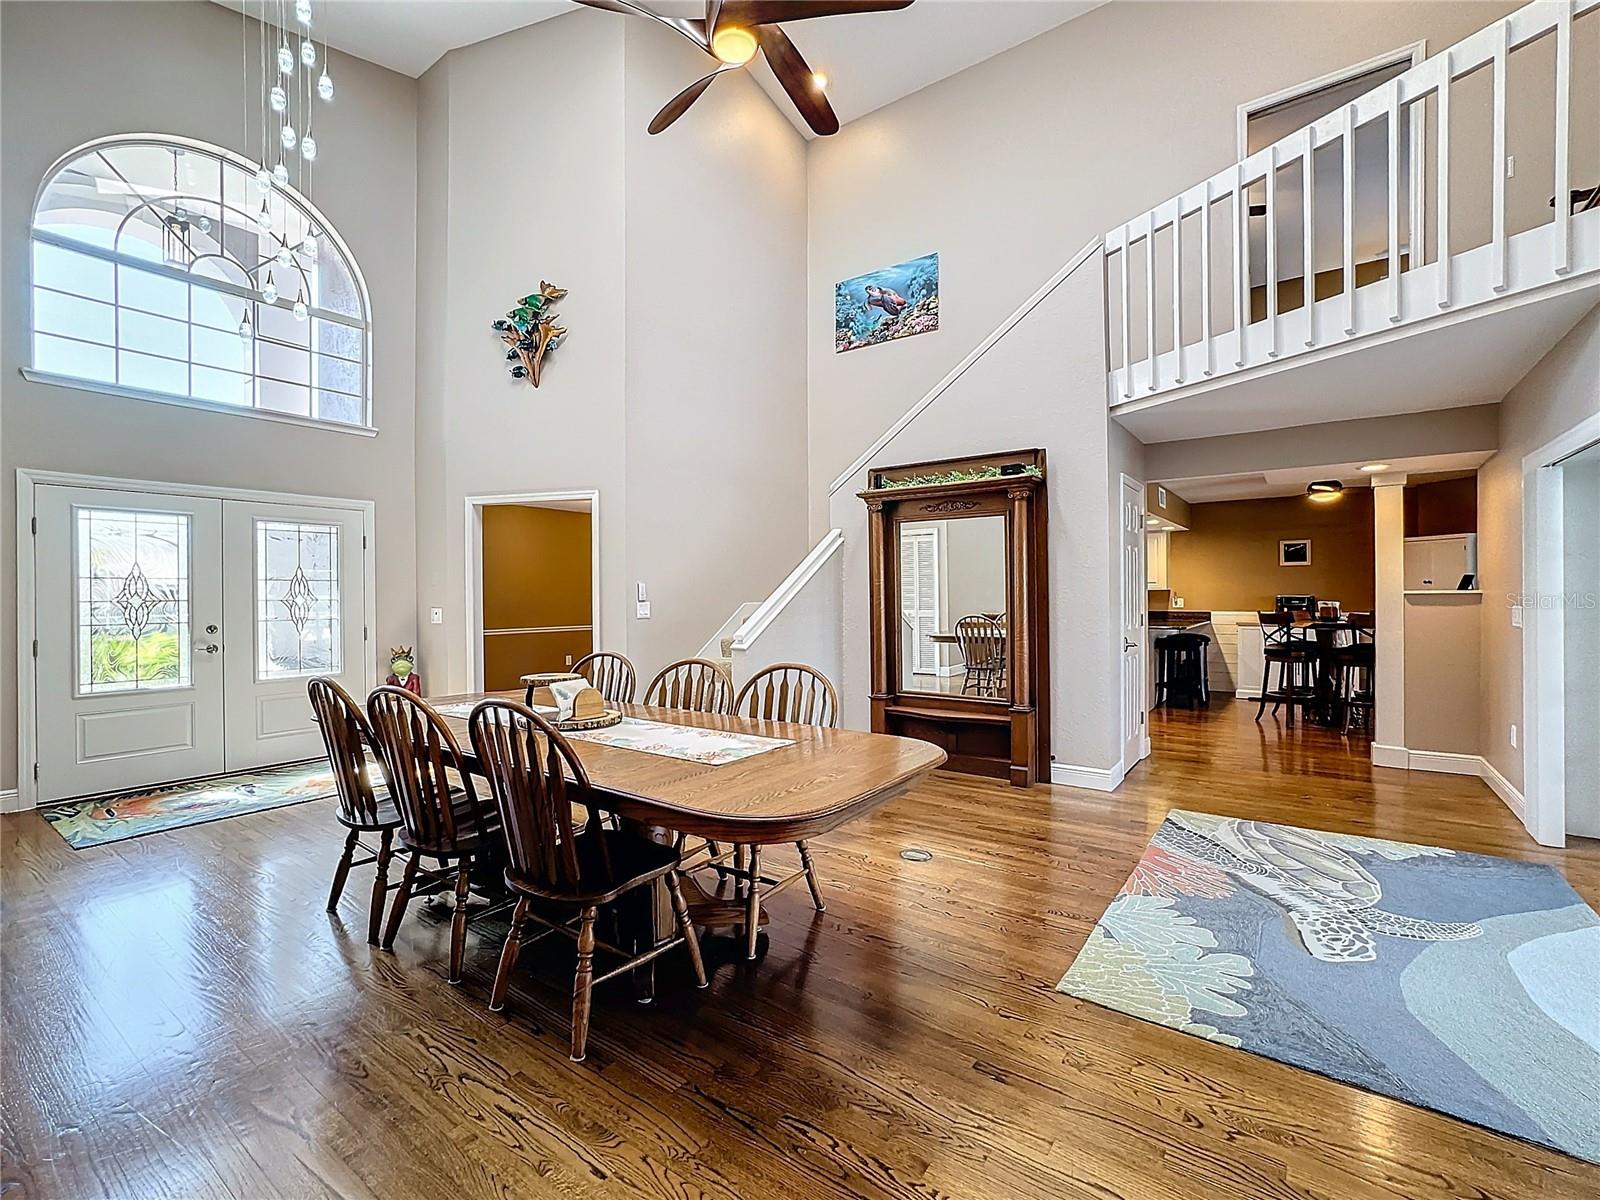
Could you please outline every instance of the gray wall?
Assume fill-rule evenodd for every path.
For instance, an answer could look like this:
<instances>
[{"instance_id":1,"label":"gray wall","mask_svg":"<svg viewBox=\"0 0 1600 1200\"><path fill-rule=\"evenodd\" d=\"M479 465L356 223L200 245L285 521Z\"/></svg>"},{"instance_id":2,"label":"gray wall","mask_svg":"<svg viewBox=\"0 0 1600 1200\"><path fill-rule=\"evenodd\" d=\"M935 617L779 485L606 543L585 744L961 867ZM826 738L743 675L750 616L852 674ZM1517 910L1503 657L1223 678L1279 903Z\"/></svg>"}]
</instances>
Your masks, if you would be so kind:
<instances>
[{"instance_id":1,"label":"gray wall","mask_svg":"<svg viewBox=\"0 0 1600 1200\"><path fill-rule=\"evenodd\" d=\"M805 361L793 331L803 322L805 238L802 140L749 78L723 78L678 125L652 139L644 131L655 110L701 70L705 58L667 30L602 12L578 11L450 53L421 80L419 288L423 321L418 340L418 610L442 607L445 621L422 626L423 668L434 690L464 686L470 662L464 601L466 495L598 488L601 494L601 645L631 655L645 679L669 659L693 653L741 602L762 599L804 553ZM569 335L550 356L540 389L509 379L491 321L543 278L570 289L558 312ZM538 125L512 130L506 114L526 111L533 90L549 97ZM653 617L639 622L632 607L636 580L649 585Z\"/></svg>"},{"instance_id":2,"label":"gray wall","mask_svg":"<svg viewBox=\"0 0 1600 1200\"><path fill-rule=\"evenodd\" d=\"M810 460L812 532L826 520L826 485L1087 241L1236 160L1236 105L1422 39L1434 53L1520 5L1513 2L1440 3L1116 3L1101 8L849 124L835 137L812 142L808 171L810 198ZM932 333L841 355L833 354L833 285L840 279L931 251L941 253L941 329ZM1090 313L1087 328L1100 337L1104 316Z\"/></svg>"},{"instance_id":3,"label":"gray wall","mask_svg":"<svg viewBox=\"0 0 1600 1200\"><path fill-rule=\"evenodd\" d=\"M6 156L0 188L0 300L0 558L5 583L0 588L0 665L5 720L0 726L0 789L15 786L15 469L29 467L180 483L243 487L369 499L376 501L377 621L371 646L386 669L388 646L415 636L413 453L415 299L416 81L335 52L330 63L339 88L337 102L319 114L320 156L310 196L346 240L366 279L372 300L376 439L27 382L18 371L30 361L28 232L35 191L53 161L87 140L120 133L165 132L200 139L260 159L253 127L246 137L240 74L241 17L212 4L34 3L4 5L0 21L0 128Z\"/></svg>"},{"instance_id":4,"label":"gray wall","mask_svg":"<svg viewBox=\"0 0 1600 1200\"><path fill-rule=\"evenodd\" d=\"M1508 741L1511 723L1523 729L1522 630L1511 626L1511 610L1523 590L1523 526L1522 459L1600 409L1600 307L1592 310L1507 396L1500 407L1499 451L1479 470L1479 570L1482 593L1482 643L1483 691L1481 753L1515 788L1524 789L1522 736L1514 749Z\"/></svg>"}]
</instances>

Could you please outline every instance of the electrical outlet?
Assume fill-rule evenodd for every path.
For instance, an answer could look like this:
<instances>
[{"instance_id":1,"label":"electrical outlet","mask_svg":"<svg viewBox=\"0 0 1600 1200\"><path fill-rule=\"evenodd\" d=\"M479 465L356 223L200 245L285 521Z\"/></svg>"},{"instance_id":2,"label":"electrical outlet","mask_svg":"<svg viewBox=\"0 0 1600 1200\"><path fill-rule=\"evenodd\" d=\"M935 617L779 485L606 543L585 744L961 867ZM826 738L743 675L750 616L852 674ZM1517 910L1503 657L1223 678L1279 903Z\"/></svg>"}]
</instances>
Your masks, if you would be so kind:
<instances>
[{"instance_id":1,"label":"electrical outlet","mask_svg":"<svg viewBox=\"0 0 1600 1200\"><path fill-rule=\"evenodd\" d=\"M565 666L569 668L573 665L574 659L571 654L565 656Z\"/></svg>"},{"instance_id":2,"label":"electrical outlet","mask_svg":"<svg viewBox=\"0 0 1600 1200\"><path fill-rule=\"evenodd\" d=\"M651 615L651 604L648 600L636 601L636 618L641 620L650 619Z\"/></svg>"},{"instance_id":3,"label":"electrical outlet","mask_svg":"<svg viewBox=\"0 0 1600 1200\"><path fill-rule=\"evenodd\" d=\"M1515 159L1514 155L1507 155L1506 162L1506 178L1510 179L1515 177Z\"/></svg>"},{"instance_id":4,"label":"electrical outlet","mask_svg":"<svg viewBox=\"0 0 1600 1200\"><path fill-rule=\"evenodd\" d=\"M1171 606L1176 609L1181 609L1185 607L1185 602L1183 596L1173 596L1171 599Z\"/></svg>"},{"instance_id":5,"label":"electrical outlet","mask_svg":"<svg viewBox=\"0 0 1600 1200\"><path fill-rule=\"evenodd\" d=\"M1518 745L1518 726L1513 722L1509 727L1509 743L1512 749L1516 749Z\"/></svg>"},{"instance_id":6,"label":"electrical outlet","mask_svg":"<svg viewBox=\"0 0 1600 1200\"><path fill-rule=\"evenodd\" d=\"M443 623L443 609L440 607L434 607L430 609L430 623L437 625Z\"/></svg>"},{"instance_id":7,"label":"electrical outlet","mask_svg":"<svg viewBox=\"0 0 1600 1200\"><path fill-rule=\"evenodd\" d=\"M1513 628L1523 628L1524 624L1523 606L1519 605L1511 606L1511 624Z\"/></svg>"}]
</instances>

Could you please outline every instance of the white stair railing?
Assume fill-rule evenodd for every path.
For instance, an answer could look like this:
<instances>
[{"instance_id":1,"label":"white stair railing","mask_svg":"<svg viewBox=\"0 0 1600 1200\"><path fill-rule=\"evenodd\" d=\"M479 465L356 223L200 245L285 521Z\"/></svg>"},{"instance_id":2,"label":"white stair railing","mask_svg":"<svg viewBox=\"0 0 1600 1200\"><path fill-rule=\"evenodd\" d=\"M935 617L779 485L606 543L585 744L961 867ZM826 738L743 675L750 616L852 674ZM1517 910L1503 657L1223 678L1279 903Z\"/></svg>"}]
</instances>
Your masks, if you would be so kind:
<instances>
[{"instance_id":1,"label":"white stair railing","mask_svg":"<svg viewBox=\"0 0 1600 1200\"><path fill-rule=\"evenodd\" d=\"M842 675L842 563L843 531L831 529L763 602L744 621L731 640L734 684L740 686L759 669L777 662L803 662L816 668L837 684Z\"/></svg>"},{"instance_id":2,"label":"white stair railing","mask_svg":"<svg viewBox=\"0 0 1600 1200\"><path fill-rule=\"evenodd\" d=\"M1474 305L1480 305L1600 269L1600 209L1574 216L1570 202L1573 68L1593 74L1596 64L1573 52L1573 23L1600 7L1600 0L1536 0L1376 88L1105 234L1110 400L1113 408ZM1508 108L1515 100L1517 125L1529 119L1523 107L1545 105L1554 133L1550 190L1555 199L1551 221L1510 234L1506 201ZM1359 284L1357 253L1357 135L1371 126L1386 139L1386 241L1370 262L1387 259L1382 279ZM1463 200L1451 195L1451 156L1476 155L1489 167L1488 242L1451 254L1451 216ZM1342 176L1342 242L1337 294L1317 299L1317 178L1334 162ZM1507 91L1507 64L1514 51L1554 34L1554 86ZM1451 93L1456 82L1488 66L1492 96L1487 129L1456 122L1458 143L1452 136ZM1402 122L1426 124L1432 99L1437 159L1425 164L1411 141L1411 171L1402 170ZM1301 302L1282 312L1280 232L1300 257ZM1435 252L1425 264L1421 200L1434 195ZM1277 194L1285 170L1300 180L1300 198L1286 214ZM1185 245L1198 236L1198 280L1186 279ZM1252 264L1252 220L1259 218L1263 264ZM1251 193L1265 196L1264 213L1252 213ZM1256 285L1264 292L1262 316L1253 314ZM1213 311L1220 296L1231 301L1224 315ZM1580 136L1594 137L1592 113ZM1231 247L1219 253L1218 232Z\"/></svg>"}]
</instances>

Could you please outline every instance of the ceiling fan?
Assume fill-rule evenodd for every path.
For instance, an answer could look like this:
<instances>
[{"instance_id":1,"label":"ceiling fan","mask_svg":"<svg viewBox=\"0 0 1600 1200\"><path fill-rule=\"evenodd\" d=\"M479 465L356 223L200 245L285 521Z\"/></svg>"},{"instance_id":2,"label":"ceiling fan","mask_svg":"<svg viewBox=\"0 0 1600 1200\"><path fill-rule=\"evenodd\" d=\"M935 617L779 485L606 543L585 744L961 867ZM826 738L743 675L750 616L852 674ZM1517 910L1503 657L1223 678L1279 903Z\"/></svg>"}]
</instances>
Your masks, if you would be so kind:
<instances>
[{"instance_id":1,"label":"ceiling fan","mask_svg":"<svg viewBox=\"0 0 1600 1200\"><path fill-rule=\"evenodd\" d=\"M665 105L647 127L651 135L662 132L686 112L720 74L745 67L761 51L777 79L810 127L819 135L831 135L841 127L823 92L825 80L812 71L788 36L779 27L781 23L831 16L899 10L908 7L914 0L707 0L704 19L664 16L630 0L576 0L586 6L624 14L644 16L670 28L698 46L718 63L716 69L688 86Z\"/></svg>"}]
</instances>

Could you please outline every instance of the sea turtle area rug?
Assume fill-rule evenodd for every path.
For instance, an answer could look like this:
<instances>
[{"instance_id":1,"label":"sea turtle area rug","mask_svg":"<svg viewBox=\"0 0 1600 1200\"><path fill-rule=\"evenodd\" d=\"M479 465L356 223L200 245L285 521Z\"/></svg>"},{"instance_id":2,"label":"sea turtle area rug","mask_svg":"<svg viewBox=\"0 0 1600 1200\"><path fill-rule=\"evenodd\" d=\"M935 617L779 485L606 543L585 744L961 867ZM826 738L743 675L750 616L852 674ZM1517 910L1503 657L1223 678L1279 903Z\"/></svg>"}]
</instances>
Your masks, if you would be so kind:
<instances>
[{"instance_id":1,"label":"sea turtle area rug","mask_svg":"<svg viewBox=\"0 0 1600 1200\"><path fill-rule=\"evenodd\" d=\"M1600 919L1553 867L1476 854L1185 811L1171 812L1057 989L1126 1014L1295 1066L1600 1163Z\"/></svg>"},{"instance_id":2,"label":"sea turtle area rug","mask_svg":"<svg viewBox=\"0 0 1600 1200\"><path fill-rule=\"evenodd\" d=\"M336 785L327 759L307 762L67 803L40 809L41 816L76 850L163 831L334 796Z\"/></svg>"}]
</instances>

